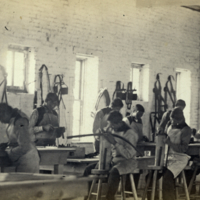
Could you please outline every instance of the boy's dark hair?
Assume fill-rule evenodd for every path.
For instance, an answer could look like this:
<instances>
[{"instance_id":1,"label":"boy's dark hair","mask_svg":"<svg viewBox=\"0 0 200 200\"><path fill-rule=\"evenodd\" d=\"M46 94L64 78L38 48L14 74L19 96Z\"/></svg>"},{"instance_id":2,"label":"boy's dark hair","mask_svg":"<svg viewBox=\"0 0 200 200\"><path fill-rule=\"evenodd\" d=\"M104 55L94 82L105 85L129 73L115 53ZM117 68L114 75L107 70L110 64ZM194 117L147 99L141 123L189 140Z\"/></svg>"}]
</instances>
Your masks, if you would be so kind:
<instances>
[{"instance_id":1,"label":"boy's dark hair","mask_svg":"<svg viewBox=\"0 0 200 200\"><path fill-rule=\"evenodd\" d=\"M122 121L123 117L121 113L117 111L111 111L109 114L108 118L106 119L109 121L114 124L117 124Z\"/></svg>"},{"instance_id":2,"label":"boy's dark hair","mask_svg":"<svg viewBox=\"0 0 200 200\"><path fill-rule=\"evenodd\" d=\"M174 108L171 113L170 116L170 117L175 119L178 120L184 120L185 119L184 116L183 112L181 108L177 107L178 108Z\"/></svg>"},{"instance_id":3,"label":"boy's dark hair","mask_svg":"<svg viewBox=\"0 0 200 200\"><path fill-rule=\"evenodd\" d=\"M50 101L55 101L59 102L58 96L54 93L48 93L46 97L45 102Z\"/></svg>"},{"instance_id":4,"label":"boy's dark hair","mask_svg":"<svg viewBox=\"0 0 200 200\"><path fill-rule=\"evenodd\" d=\"M176 108L178 106L185 107L186 105L185 101L181 99L180 99L176 101L175 106Z\"/></svg>"},{"instance_id":5,"label":"boy's dark hair","mask_svg":"<svg viewBox=\"0 0 200 200\"><path fill-rule=\"evenodd\" d=\"M121 99L120 98L116 98L112 101L111 106L114 107L118 107L122 108L123 107L123 103Z\"/></svg>"},{"instance_id":6,"label":"boy's dark hair","mask_svg":"<svg viewBox=\"0 0 200 200\"><path fill-rule=\"evenodd\" d=\"M13 112L13 108L7 104L5 103L0 103L0 118L4 117L6 113L12 113Z\"/></svg>"},{"instance_id":7,"label":"boy's dark hair","mask_svg":"<svg viewBox=\"0 0 200 200\"><path fill-rule=\"evenodd\" d=\"M136 106L135 106L137 110L144 113L145 111L144 107L140 104L136 104Z\"/></svg>"}]
</instances>

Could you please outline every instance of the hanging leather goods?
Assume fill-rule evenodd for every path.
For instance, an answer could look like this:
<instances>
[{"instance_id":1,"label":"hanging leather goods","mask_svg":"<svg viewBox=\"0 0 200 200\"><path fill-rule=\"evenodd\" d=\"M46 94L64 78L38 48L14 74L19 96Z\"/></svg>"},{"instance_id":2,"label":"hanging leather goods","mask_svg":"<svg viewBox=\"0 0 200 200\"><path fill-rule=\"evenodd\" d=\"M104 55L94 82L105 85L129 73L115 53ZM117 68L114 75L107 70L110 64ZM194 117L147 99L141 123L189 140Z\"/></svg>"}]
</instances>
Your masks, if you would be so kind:
<instances>
[{"instance_id":1,"label":"hanging leather goods","mask_svg":"<svg viewBox=\"0 0 200 200\"><path fill-rule=\"evenodd\" d=\"M48 84L48 90L47 88L48 93L51 92L51 88L50 83L49 75L47 66L43 64L39 70L39 82L38 80L39 84L39 88L41 93L41 100L40 104L41 106L44 102L43 95L43 82L42 84L43 76L43 70L45 70L47 78ZM34 103L33 107L36 108L37 106L37 91L35 91L34 101L33 105Z\"/></svg>"},{"instance_id":2,"label":"hanging leather goods","mask_svg":"<svg viewBox=\"0 0 200 200\"><path fill-rule=\"evenodd\" d=\"M132 82L128 82L127 86L126 95L126 102L125 100L127 107L127 109L131 109L132 102L133 100L137 100L137 94L132 93L136 91L136 89L132 89Z\"/></svg>"},{"instance_id":3,"label":"hanging leather goods","mask_svg":"<svg viewBox=\"0 0 200 200\"><path fill-rule=\"evenodd\" d=\"M124 89L124 85L121 81L117 81L116 84L116 88L113 94L113 100L116 94L116 97L120 98L122 100L126 100L126 89Z\"/></svg>"},{"instance_id":4,"label":"hanging leather goods","mask_svg":"<svg viewBox=\"0 0 200 200\"><path fill-rule=\"evenodd\" d=\"M54 83L53 90L55 94L57 94L59 101L59 106L61 101L62 101L65 109L66 109L65 105L63 101L62 95L64 95L68 94L68 86L64 83L63 79L63 75L58 75L60 74L56 75L55 75L54 79Z\"/></svg>"},{"instance_id":5,"label":"hanging leather goods","mask_svg":"<svg viewBox=\"0 0 200 200\"><path fill-rule=\"evenodd\" d=\"M154 91L155 97L155 112L157 112L158 116L159 124L160 122L160 121L164 112L166 111L167 107L167 105L164 98L163 97L161 93L162 93L162 88L161 86L159 74L157 74L156 79L154 86L153 93Z\"/></svg>"},{"instance_id":6,"label":"hanging leather goods","mask_svg":"<svg viewBox=\"0 0 200 200\"><path fill-rule=\"evenodd\" d=\"M173 107L175 107L176 99L176 91L174 89L171 78L173 78L173 80L175 80L173 76L171 74L170 76L169 74L168 79L166 83L164 88L165 96L165 101L167 104L167 100L168 94L172 103Z\"/></svg>"},{"instance_id":7,"label":"hanging leather goods","mask_svg":"<svg viewBox=\"0 0 200 200\"><path fill-rule=\"evenodd\" d=\"M3 88L1 100L1 102L4 102L5 99L6 104L8 104L7 97L7 73L5 72L5 68L4 67L0 65L0 69L2 73L3 77L3 79L1 83L0 84L0 88L2 85Z\"/></svg>"},{"instance_id":8,"label":"hanging leather goods","mask_svg":"<svg viewBox=\"0 0 200 200\"><path fill-rule=\"evenodd\" d=\"M156 76L156 81L155 81L153 90L155 97L155 111L150 113L150 123L153 135L153 140L154 142L156 131L156 126L157 122L159 124L162 118L163 113L166 111L167 107L167 105L164 98L162 96L161 91L162 93L162 88L161 86L159 72Z\"/></svg>"},{"instance_id":9,"label":"hanging leather goods","mask_svg":"<svg viewBox=\"0 0 200 200\"><path fill-rule=\"evenodd\" d=\"M106 107L110 105L111 99L110 101L110 96L108 91L107 88L104 88L100 89L100 90L98 94L97 99L95 102L94 110L91 112L91 117L93 117L94 119L96 111L104 107ZM99 106L101 102L102 104L102 99L104 100L103 105L104 103L103 107L101 107Z\"/></svg>"},{"instance_id":10,"label":"hanging leather goods","mask_svg":"<svg viewBox=\"0 0 200 200\"><path fill-rule=\"evenodd\" d=\"M58 108L59 122L60 124L60 102L62 101L64 109L66 110L66 107L63 100L62 95L68 94L68 86L64 83L63 79L63 75L57 74L59 75L55 75L54 80L53 91L58 97L59 102L58 103ZM62 133L62 137L64 140L64 133ZM59 145L59 141L57 138L57 142ZM64 113L65 115L65 112Z\"/></svg>"}]
</instances>

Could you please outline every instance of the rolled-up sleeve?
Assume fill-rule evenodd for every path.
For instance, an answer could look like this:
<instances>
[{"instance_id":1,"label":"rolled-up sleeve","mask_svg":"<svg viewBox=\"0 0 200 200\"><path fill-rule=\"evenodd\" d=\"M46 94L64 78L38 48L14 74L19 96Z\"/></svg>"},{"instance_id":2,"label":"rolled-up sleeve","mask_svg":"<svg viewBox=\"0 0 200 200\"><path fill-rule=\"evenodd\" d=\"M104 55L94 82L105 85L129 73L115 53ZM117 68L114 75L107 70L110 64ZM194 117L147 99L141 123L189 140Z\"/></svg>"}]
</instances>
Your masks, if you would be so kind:
<instances>
[{"instance_id":1,"label":"rolled-up sleeve","mask_svg":"<svg viewBox=\"0 0 200 200\"><path fill-rule=\"evenodd\" d=\"M27 153L31 148L32 143L31 140L30 135L28 133L28 123L27 119L22 118L18 120L14 123L20 124L17 126L16 124L15 129L15 133L17 140L18 146L13 148L12 148L7 152L11 160L14 161L18 160L21 156Z\"/></svg>"},{"instance_id":2,"label":"rolled-up sleeve","mask_svg":"<svg viewBox=\"0 0 200 200\"><path fill-rule=\"evenodd\" d=\"M32 114L30 118L29 125L29 126L35 134L36 133L43 131L43 127L41 126L35 126L38 120L38 113L37 109L35 109Z\"/></svg>"}]
</instances>

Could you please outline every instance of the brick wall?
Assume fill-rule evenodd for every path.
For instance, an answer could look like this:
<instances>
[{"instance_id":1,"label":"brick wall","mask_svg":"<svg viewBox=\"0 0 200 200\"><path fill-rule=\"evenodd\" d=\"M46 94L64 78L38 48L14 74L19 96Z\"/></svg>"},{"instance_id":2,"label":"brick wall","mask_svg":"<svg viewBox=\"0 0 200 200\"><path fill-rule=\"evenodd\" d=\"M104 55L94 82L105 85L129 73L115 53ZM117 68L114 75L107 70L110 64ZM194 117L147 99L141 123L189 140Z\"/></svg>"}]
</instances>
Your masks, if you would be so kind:
<instances>
[{"instance_id":1,"label":"brick wall","mask_svg":"<svg viewBox=\"0 0 200 200\"><path fill-rule=\"evenodd\" d=\"M68 86L74 75L74 70L76 55L78 53L97 56L99 59L99 87L107 87L112 95L114 90L116 81L120 80L126 84L129 80L129 75L131 63L137 63L149 64L150 68L149 95L149 102L145 102L146 112L144 119L144 131L148 136L149 130L149 112L153 110L154 105L152 89L155 78L157 73L161 73L161 80L163 88L169 74L170 75L175 75L175 68L183 68L191 70L192 82L192 87L191 94L192 102L190 106L191 112L191 121L190 125L195 128L198 128L198 105L199 73L199 34L200 20L199 13L180 7L176 7L136 8L134 0L115 1L109 0L105 1L95 0L25 0L0 0L0 42L1 46L0 53L0 64L6 66L6 52L8 44L20 44L34 48L35 59L36 77L38 70L42 64L46 64L49 69L51 84L55 74L64 74L64 80ZM74 88L69 88L69 94L65 99L67 107L66 114L68 126L69 125L71 116L71 107L73 102L72 89ZM9 103L14 105L11 98Z\"/></svg>"}]
</instances>

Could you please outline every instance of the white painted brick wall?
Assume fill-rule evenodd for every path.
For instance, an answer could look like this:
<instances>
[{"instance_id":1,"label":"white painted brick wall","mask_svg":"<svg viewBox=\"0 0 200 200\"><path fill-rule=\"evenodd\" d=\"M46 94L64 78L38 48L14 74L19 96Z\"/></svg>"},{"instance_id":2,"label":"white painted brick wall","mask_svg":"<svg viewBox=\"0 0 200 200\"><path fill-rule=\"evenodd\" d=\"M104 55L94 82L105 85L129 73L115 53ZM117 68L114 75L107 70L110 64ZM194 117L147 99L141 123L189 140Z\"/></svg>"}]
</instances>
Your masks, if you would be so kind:
<instances>
[{"instance_id":1,"label":"white painted brick wall","mask_svg":"<svg viewBox=\"0 0 200 200\"><path fill-rule=\"evenodd\" d=\"M185 68L191 70L192 78L192 102L190 106L191 112L191 126L198 129L198 114L199 110L198 105L199 71L199 38L200 18L199 13L180 7L136 8L133 0L114 1L110 0L105 1L95 0L28 0L24 1L18 0L12 1L0 0L0 44L2 48L0 50L0 64L5 65L6 61L6 49L9 43L19 44L33 47L35 51L36 67L36 78L38 70L42 64L46 64L51 75L51 84L55 74L64 74L66 84L70 86L70 80L73 80L76 53L93 55L99 57L99 87L108 87L110 94L112 95L117 80L121 80L126 85L129 80L129 69L132 62L138 62L150 65L149 103L145 103L146 109L146 113L144 117L144 122L145 126L144 131L148 136L149 128L149 112L153 111L154 103L152 90L155 79L157 73L161 73L162 88L163 87L169 75L175 75L174 68ZM67 107L66 115L68 124L70 124L72 100L72 88L69 88L69 94L65 99ZM14 103L10 101L11 106Z\"/></svg>"}]
</instances>

